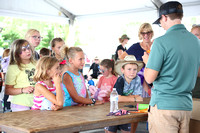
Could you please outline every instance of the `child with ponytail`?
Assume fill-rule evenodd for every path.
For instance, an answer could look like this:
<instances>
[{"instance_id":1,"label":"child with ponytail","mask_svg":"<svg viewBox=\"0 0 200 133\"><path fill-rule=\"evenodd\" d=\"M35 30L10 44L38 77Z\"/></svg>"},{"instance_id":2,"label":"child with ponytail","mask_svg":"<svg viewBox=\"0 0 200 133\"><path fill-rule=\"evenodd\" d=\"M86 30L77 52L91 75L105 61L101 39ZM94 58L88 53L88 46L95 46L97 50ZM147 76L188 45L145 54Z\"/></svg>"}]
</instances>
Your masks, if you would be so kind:
<instances>
[{"instance_id":1,"label":"child with ponytail","mask_svg":"<svg viewBox=\"0 0 200 133\"><path fill-rule=\"evenodd\" d=\"M110 93L111 93L114 86L117 80L117 77L115 76L114 67L114 60L106 59L105 59L101 61L100 66L100 72L101 72L103 76L100 78L98 83L97 84L97 88L93 86L90 86L89 89L91 93L91 97L95 98L96 99L100 100L104 102L108 102L110 97Z\"/></svg>"},{"instance_id":2,"label":"child with ponytail","mask_svg":"<svg viewBox=\"0 0 200 133\"><path fill-rule=\"evenodd\" d=\"M64 105L63 106L83 105L92 104L102 104L102 102L94 99L95 98L90 99L85 85L85 81L83 75L77 70L82 69L83 69L85 63L85 59L83 50L81 48L77 47L69 47L71 48L65 47L62 52L64 53L67 66L67 70L68 71L64 72L62 80L63 85L63 89L65 93Z\"/></svg>"}]
</instances>

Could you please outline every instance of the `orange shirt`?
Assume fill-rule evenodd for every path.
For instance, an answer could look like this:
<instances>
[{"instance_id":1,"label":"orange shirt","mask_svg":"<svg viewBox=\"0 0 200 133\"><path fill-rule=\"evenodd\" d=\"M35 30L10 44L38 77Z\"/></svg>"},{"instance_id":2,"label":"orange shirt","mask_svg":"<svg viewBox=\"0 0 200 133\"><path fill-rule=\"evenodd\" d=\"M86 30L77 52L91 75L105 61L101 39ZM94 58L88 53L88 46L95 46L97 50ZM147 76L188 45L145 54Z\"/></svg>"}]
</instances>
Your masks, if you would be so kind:
<instances>
[{"instance_id":1,"label":"orange shirt","mask_svg":"<svg viewBox=\"0 0 200 133\"><path fill-rule=\"evenodd\" d=\"M104 90L108 92L109 92L109 95L111 93L114 86L117 80L117 77L113 75L112 77L107 78L104 76L102 76L99 80L98 84L98 88L100 88L100 90ZM105 102L109 102L109 97L103 97L103 101Z\"/></svg>"}]
</instances>

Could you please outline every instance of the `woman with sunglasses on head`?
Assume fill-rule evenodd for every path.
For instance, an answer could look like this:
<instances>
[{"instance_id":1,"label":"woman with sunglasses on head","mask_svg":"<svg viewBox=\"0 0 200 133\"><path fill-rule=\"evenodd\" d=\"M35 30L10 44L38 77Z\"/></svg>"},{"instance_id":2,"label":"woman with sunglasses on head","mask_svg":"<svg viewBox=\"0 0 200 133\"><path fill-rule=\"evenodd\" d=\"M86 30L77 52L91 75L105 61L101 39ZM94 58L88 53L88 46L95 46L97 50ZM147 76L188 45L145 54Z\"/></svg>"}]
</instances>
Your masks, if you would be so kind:
<instances>
[{"instance_id":1,"label":"woman with sunglasses on head","mask_svg":"<svg viewBox=\"0 0 200 133\"><path fill-rule=\"evenodd\" d=\"M35 50L35 48L39 45L41 40L42 40L43 37L40 36L40 32L38 30L34 29L29 29L25 35L25 39L29 42L34 52L33 55L35 60L39 60L40 56L39 55Z\"/></svg>"},{"instance_id":2,"label":"woman with sunglasses on head","mask_svg":"<svg viewBox=\"0 0 200 133\"><path fill-rule=\"evenodd\" d=\"M134 44L119 57L120 59L124 59L127 55L134 55L136 57L137 61L143 61L142 57L144 54L144 52L149 52L152 44L153 43L152 38L154 34L153 30L150 24L148 23L143 23L140 27L139 29L138 36L141 41L142 39L142 42L139 42ZM145 91L144 91L142 96L145 97L149 97L151 95L151 91L149 86L144 79L144 74L143 76L144 70L144 68L143 67L139 73L138 71L138 75L139 75L141 79L141 83L143 84L143 87Z\"/></svg>"},{"instance_id":3,"label":"woman with sunglasses on head","mask_svg":"<svg viewBox=\"0 0 200 133\"><path fill-rule=\"evenodd\" d=\"M8 95L13 95L11 102L11 108L12 112L28 110L30 110L32 105L33 105L33 94L35 82L34 83L33 78L35 70L35 63L32 54L33 52L30 45L28 41L23 39L18 39L13 42L11 46L10 57L10 62L7 70L5 84L6 84L5 89L5 93Z\"/></svg>"}]
</instances>

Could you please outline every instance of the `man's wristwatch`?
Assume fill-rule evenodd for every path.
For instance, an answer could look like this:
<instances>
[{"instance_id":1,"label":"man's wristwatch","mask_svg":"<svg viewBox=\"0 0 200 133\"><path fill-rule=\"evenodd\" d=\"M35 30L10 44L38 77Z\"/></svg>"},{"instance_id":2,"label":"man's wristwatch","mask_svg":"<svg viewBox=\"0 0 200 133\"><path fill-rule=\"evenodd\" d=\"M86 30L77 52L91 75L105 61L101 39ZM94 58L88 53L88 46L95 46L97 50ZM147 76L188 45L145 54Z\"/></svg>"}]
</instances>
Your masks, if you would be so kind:
<instances>
[{"instance_id":1,"label":"man's wristwatch","mask_svg":"<svg viewBox=\"0 0 200 133\"><path fill-rule=\"evenodd\" d=\"M95 98L91 98L91 99L93 103L91 104L95 104L96 103L96 99Z\"/></svg>"}]
</instances>

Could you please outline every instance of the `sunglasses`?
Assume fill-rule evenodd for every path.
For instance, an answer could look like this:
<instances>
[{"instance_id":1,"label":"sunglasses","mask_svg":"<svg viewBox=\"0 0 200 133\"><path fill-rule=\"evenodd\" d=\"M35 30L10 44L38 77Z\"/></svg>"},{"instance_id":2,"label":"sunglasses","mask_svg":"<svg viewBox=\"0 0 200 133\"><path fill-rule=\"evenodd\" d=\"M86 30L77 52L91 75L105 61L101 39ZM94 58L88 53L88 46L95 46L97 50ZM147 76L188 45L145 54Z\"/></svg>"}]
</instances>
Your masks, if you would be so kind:
<instances>
[{"instance_id":1,"label":"sunglasses","mask_svg":"<svg viewBox=\"0 0 200 133\"><path fill-rule=\"evenodd\" d=\"M103 73L106 71L107 71L107 69L105 70L99 69L100 72Z\"/></svg>"},{"instance_id":2,"label":"sunglasses","mask_svg":"<svg viewBox=\"0 0 200 133\"><path fill-rule=\"evenodd\" d=\"M33 39L34 37L35 41L37 39L42 40L43 38L44 37L36 36L32 36Z\"/></svg>"},{"instance_id":3,"label":"sunglasses","mask_svg":"<svg viewBox=\"0 0 200 133\"><path fill-rule=\"evenodd\" d=\"M141 33L144 37L145 34L149 35L153 32L151 31L147 31L149 32L141 32Z\"/></svg>"}]
</instances>

